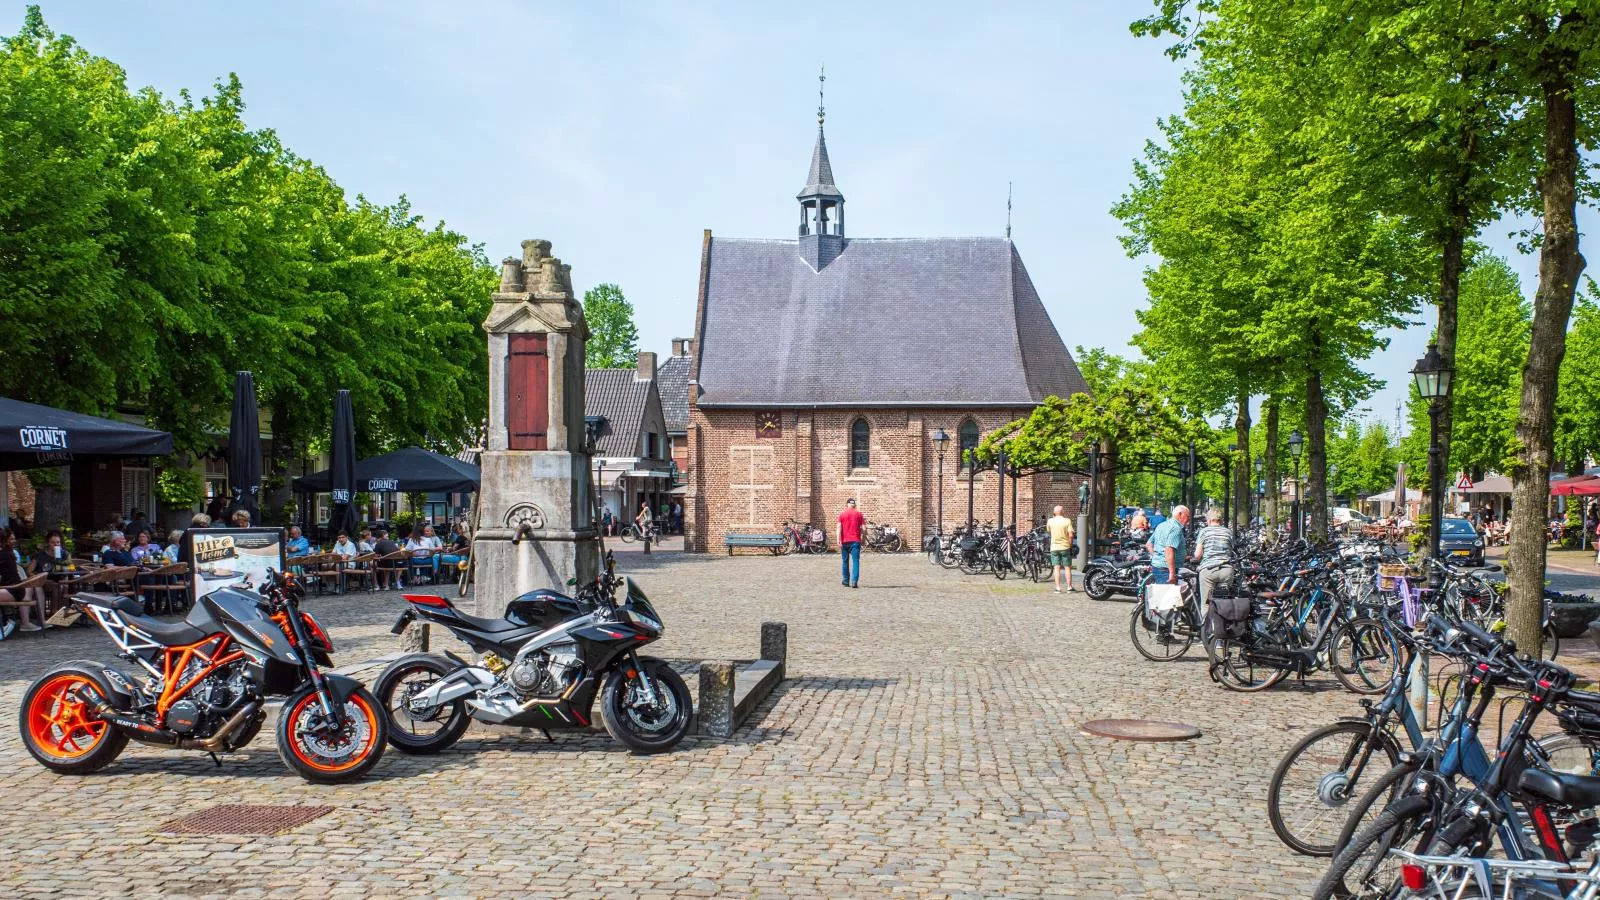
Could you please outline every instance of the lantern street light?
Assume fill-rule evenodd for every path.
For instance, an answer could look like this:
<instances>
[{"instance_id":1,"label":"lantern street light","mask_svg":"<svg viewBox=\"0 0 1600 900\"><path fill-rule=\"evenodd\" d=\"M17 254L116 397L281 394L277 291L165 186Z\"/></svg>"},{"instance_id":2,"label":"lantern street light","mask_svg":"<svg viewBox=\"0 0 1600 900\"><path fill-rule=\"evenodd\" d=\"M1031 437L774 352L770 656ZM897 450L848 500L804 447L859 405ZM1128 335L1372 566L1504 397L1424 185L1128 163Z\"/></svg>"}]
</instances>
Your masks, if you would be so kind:
<instances>
[{"instance_id":1,"label":"lantern street light","mask_svg":"<svg viewBox=\"0 0 1600 900\"><path fill-rule=\"evenodd\" d=\"M1412 373L1420 396L1429 403L1430 433L1428 482L1430 520L1428 538L1429 553L1433 558L1438 559L1443 511L1441 480L1444 463L1439 431L1439 417L1448 402L1454 373L1438 353L1436 343L1430 343L1427 353L1414 366Z\"/></svg>"},{"instance_id":2,"label":"lantern street light","mask_svg":"<svg viewBox=\"0 0 1600 900\"><path fill-rule=\"evenodd\" d=\"M938 492L936 530L936 534L942 536L943 521L943 490L944 486L943 473L946 450L950 441L950 436L941 428L936 428L931 438L937 453L938 461Z\"/></svg>"},{"instance_id":3,"label":"lantern street light","mask_svg":"<svg viewBox=\"0 0 1600 900\"><path fill-rule=\"evenodd\" d=\"M1290 453L1294 463L1295 494L1293 505L1293 519L1291 525L1291 538L1299 540L1303 535L1301 504L1300 458L1303 446L1303 439L1299 432L1296 430L1291 432L1288 442Z\"/></svg>"}]
</instances>

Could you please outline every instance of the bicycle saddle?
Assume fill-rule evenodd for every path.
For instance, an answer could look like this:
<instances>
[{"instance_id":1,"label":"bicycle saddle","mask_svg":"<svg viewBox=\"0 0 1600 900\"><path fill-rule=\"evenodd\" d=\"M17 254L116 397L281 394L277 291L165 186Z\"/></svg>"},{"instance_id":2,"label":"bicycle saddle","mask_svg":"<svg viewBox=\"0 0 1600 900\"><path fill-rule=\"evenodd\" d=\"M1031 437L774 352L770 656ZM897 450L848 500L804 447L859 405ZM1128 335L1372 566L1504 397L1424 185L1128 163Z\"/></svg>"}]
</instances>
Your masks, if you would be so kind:
<instances>
[{"instance_id":1,"label":"bicycle saddle","mask_svg":"<svg viewBox=\"0 0 1600 900\"><path fill-rule=\"evenodd\" d=\"M1600 805L1600 776L1550 772L1534 768L1524 769L1517 784L1521 790L1563 806L1581 809Z\"/></svg>"}]
</instances>

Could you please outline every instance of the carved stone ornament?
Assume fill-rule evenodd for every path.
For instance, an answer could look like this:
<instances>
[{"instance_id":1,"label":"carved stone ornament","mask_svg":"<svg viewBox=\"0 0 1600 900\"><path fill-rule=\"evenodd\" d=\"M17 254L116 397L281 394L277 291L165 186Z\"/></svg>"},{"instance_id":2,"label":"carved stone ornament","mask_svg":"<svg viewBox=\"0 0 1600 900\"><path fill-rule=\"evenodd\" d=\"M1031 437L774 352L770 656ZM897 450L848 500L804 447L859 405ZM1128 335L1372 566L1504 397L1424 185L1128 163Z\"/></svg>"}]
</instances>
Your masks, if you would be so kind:
<instances>
[{"instance_id":1,"label":"carved stone ornament","mask_svg":"<svg viewBox=\"0 0 1600 900\"><path fill-rule=\"evenodd\" d=\"M505 524L507 528L514 532L520 531L525 527L536 530L543 530L546 525L546 518L542 509L534 503L523 502L515 505L508 510L505 517Z\"/></svg>"}]
</instances>

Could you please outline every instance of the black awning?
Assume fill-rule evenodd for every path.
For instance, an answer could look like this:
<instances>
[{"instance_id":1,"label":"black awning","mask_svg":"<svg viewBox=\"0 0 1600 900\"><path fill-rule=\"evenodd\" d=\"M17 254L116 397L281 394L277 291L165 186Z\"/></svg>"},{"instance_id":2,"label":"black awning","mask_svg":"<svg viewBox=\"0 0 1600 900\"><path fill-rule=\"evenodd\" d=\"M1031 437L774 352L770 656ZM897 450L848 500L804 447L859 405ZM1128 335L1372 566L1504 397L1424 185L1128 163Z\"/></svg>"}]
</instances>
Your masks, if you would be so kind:
<instances>
[{"instance_id":1,"label":"black awning","mask_svg":"<svg viewBox=\"0 0 1600 900\"><path fill-rule=\"evenodd\" d=\"M116 420L81 414L7 398L0 398L0 471L64 465L75 461L172 454L173 448L171 434Z\"/></svg>"},{"instance_id":2,"label":"black awning","mask_svg":"<svg viewBox=\"0 0 1600 900\"><path fill-rule=\"evenodd\" d=\"M476 465L417 447L410 447L356 462L355 492L477 492L480 481L480 468ZM329 470L295 479L294 490L310 493L328 492L331 487Z\"/></svg>"}]
</instances>

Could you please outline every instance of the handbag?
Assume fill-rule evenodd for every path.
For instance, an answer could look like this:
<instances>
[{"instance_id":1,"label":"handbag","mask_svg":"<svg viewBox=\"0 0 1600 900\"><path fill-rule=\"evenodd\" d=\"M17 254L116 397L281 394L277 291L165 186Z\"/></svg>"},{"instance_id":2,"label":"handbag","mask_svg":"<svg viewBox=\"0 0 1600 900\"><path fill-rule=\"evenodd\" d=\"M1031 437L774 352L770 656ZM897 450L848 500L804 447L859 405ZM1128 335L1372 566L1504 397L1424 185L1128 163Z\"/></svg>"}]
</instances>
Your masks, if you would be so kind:
<instances>
[{"instance_id":1,"label":"handbag","mask_svg":"<svg viewBox=\"0 0 1600 900\"><path fill-rule=\"evenodd\" d=\"M1165 583L1147 585L1146 592L1146 606L1149 611L1155 613L1165 613L1176 609L1183 604L1182 588L1178 585Z\"/></svg>"}]
</instances>

